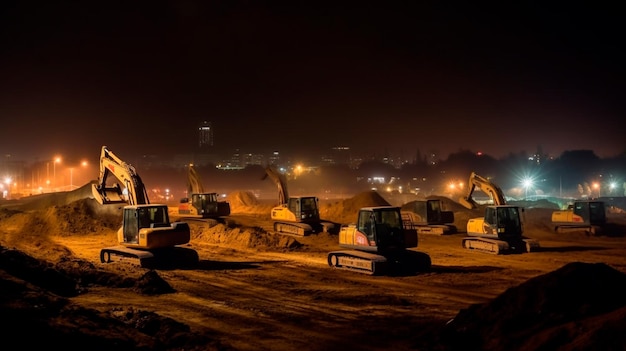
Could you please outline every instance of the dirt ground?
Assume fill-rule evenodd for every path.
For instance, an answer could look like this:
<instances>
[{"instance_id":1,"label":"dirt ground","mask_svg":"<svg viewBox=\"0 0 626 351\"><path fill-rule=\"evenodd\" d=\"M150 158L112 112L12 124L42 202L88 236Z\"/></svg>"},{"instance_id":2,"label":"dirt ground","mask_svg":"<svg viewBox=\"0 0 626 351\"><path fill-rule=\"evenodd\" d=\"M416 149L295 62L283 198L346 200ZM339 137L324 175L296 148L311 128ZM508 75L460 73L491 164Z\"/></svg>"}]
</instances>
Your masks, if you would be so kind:
<instances>
[{"instance_id":1,"label":"dirt ground","mask_svg":"<svg viewBox=\"0 0 626 351\"><path fill-rule=\"evenodd\" d=\"M185 249L197 251L201 262L195 267L140 268L130 259L101 264L99 257L100 248L116 245L116 231L121 222L120 209L102 206L89 198L88 185L71 193L51 194L0 205L0 302L4 343L26 348L47 344L70 350L378 350L625 350L626 342L626 213L609 213L607 231L591 237L583 232L555 234L549 224L552 208L527 205L525 213L525 235L541 242L537 252L503 255L491 255L461 248L462 231L448 235L420 234L418 251L430 255L432 269L417 274L374 276L333 269L327 265L327 252L338 249L336 234L320 233L298 238L270 233L269 204L261 203L245 191L229 194L232 214L223 224L185 218L192 228L192 239ZM369 191L347 199L321 203L322 218L341 224L354 222L359 207L401 203ZM443 203L455 213L455 224L462 230L469 217L481 217L481 211L470 211L448 199Z\"/></svg>"}]
</instances>

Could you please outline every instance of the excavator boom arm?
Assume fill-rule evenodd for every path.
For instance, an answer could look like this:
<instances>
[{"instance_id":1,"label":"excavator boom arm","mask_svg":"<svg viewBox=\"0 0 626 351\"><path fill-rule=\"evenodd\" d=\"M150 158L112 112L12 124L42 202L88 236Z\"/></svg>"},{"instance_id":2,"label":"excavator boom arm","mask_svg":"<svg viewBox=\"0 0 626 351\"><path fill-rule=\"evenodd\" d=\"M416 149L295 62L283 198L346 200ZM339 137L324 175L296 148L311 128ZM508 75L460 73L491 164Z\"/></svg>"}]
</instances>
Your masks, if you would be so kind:
<instances>
[{"instance_id":1,"label":"excavator boom arm","mask_svg":"<svg viewBox=\"0 0 626 351\"><path fill-rule=\"evenodd\" d=\"M188 177L187 188L189 197L192 194L200 194L205 193L200 177L198 173L193 166L194 165L189 165Z\"/></svg>"},{"instance_id":2,"label":"excavator boom arm","mask_svg":"<svg viewBox=\"0 0 626 351\"><path fill-rule=\"evenodd\" d=\"M103 145L100 158L100 170L98 183L93 185L92 193L97 201L102 204L118 203L125 202L132 205L150 204L147 191L140 177L137 173L134 167L121 160ZM128 199L124 200L122 196L122 190L118 185L108 186L107 181L109 176L113 176L122 185L127 189L128 195Z\"/></svg>"},{"instance_id":3,"label":"excavator boom arm","mask_svg":"<svg viewBox=\"0 0 626 351\"><path fill-rule=\"evenodd\" d=\"M286 204L288 200L288 193L285 176L278 171L274 168L269 165L266 169L266 175L262 178L270 177L271 180L276 184L278 188L279 198L279 205Z\"/></svg>"},{"instance_id":4,"label":"excavator boom arm","mask_svg":"<svg viewBox=\"0 0 626 351\"><path fill-rule=\"evenodd\" d=\"M479 188L490 197L494 205L506 205L506 200L503 192L500 187L493 183L488 179L479 175L474 172L472 172L469 178L468 185L468 189L465 196L461 197L459 202L464 206L469 209L473 209L477 207L477 203L472 196L477 186Z\"/></svg>"}]
</instances>

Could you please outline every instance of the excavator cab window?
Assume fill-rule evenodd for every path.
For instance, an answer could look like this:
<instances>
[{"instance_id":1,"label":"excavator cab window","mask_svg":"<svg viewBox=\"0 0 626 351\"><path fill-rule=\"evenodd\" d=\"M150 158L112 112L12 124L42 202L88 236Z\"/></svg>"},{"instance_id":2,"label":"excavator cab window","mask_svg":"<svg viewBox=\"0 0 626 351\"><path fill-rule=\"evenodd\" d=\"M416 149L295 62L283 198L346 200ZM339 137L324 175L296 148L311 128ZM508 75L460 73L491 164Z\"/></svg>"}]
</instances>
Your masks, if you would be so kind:
<instances>
[{"instance_id":1,"label":"excavator cab window","mask_svg":"<svg viewBox=\"0 0 626 351\"><path fill-rule=\"evenodd\" d=\"M485 222L486 223L492 226L495 226L493 225L497 224L496 213L493 208L487 208L485 212L484 220Z\"/></svg>"},{"instance_id":2,"label":"excavator cab window","mask_svg":"<svg viewBox=\"0 0 626 351\"><path fill-rule=\"evenodd\" d=\"M375 226L375 218L373 213L367 211L363 211L359 213L358 226L359 224L358 230L366 235L370 241L374 240Z\"/></svg>"},{"instance_id":3,"label":"excavator cab window","mask_svg":"<svg viewBox=\"0 0 626 351\"><path fill-rule=\"evenodd\" d=\"M521 225L520 221L519 212L516 207L506 207L502 208L497 208L497 217L498 227L504 228L504 232L512 234L520 231Z\"/></svg>"},{"instance_id":4,"label":"excavator cab window","mask_svg":"<svg viewBox=\"0 0 626 351\"><path fill-rule=\"evenodd\" d=\"M390 245L396 245L398 240L402 240L402 221L400 213L394 210L383 210L375 213L376 230L375 234L378 247L379 246L386 247Z\"/></svg>"},{"instance_id":5,"label":"excavator cab window","mask_svg":"<svg viewBox=\"0 0 626 351\"><path fill-rule=\"evenodd\" d=\"M149 207L147 208L138 208L137 213L138 228L151 228L169 226L168 220L169 220L166 207Z\"/></svg>"},{"instance_id":6,"label":"excavator cab window","mask_svg":"<svg viewBox=\"0 0 626 351\"><path fill-rule=\"evenodd\" d=\"M303 211L313 211L317 210L317 203L316 198L312 197L308 198L303 198L302 201L302 207Z\"/></svg>"},{"instance_id":7,"label":"excavator cab window","mask_svg":"<svg viewBox=\"0 0 626 351\"><path fill-rule=\"evenodd\" d=\"M151 219L151 215L147 208L139 208L137 211L138 229L145 228L150 228L152 222Z\"/></svg>"},{"instance_id":8,"label":"excavator cab window","mask_svg":"<svg viewBox=\"0 0 626 351\"><path fill-rule=\"evenodd\" d=\"M138 243L139 220L138 215L135 211L129 210L124 210L123 226L124 242L129 243Z\"/></svg>"},{"instance_id":9,"label":"excavator cab window","mask_svg":"<svg viewBox=\"0 0 626 351\"><path fill-rule=\"evenodd\" d=\"M606 212L605 207L603 202L593 202L589 204L590 218L590 222L593 224L604 224L606 221Z\"/></svg>"},{"instance_id":10,"label":"excavator cab window","mask_svg":"<svg viewBox=\"0 0 626 351\"><path fill-rule=\"evenodd\" d=\"M434 200L428 202L427 213L427 221L430 222L438 222L442 219L440 217L441 211L441 205L440 201L436 201Z\"/></svg>"},{"instance_id":11,"label":"excavator cab window","mask_svg":"<svg viewBox=\"0 0 626 351\"><path fill-rule=\"evenodd\" d=\"M300 199L296 198L290 198L288 201L288 205L289 211L295 214L296 216L296 218L300 218L301 211L300 206Z\"/></svg>"},{"instance_id":12,"label":"excavator cab window","mask_svg":"<svg viewBox=\"0 0 626 351\"><path fill-rule=\"evenodd\" d=\"M400 228L401 226L401 219L397 212L398 211L382 211L384 212L380 212L380 217L379 222L387 225L388 227L393 228Z\"/></svg>"}]
</instances>

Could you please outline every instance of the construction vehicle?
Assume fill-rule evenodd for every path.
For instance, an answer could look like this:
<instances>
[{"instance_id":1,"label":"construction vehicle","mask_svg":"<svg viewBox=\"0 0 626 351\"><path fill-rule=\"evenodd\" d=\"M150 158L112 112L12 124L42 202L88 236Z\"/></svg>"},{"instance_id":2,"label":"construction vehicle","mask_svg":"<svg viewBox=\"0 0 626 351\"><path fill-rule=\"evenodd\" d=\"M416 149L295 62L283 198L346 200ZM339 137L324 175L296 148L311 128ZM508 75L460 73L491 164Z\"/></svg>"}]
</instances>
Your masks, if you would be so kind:
<instances>
[{"instance_id":1,"label":"construction vehicle","mask_svg":"<svg viewBox=\"0 0 626 351\"><path fill-rule=\"evenodd\" d=\"M187 217L196 217L208 219L218 219L230 215L230 204L226 201L219 201L219 195L214 192L205 192L199 175L191 163L188 168L187 193L188 197L181 199L178 209L178 214Z\"/></svg>"},{"instance_id":2,"label":"construction vehicle","mask_svg":"<svg viewBox=\"0 0 626 351\"><path fill-rule=\"evenodd\" d=\"M604 202L596 200L577 200L565 210L559 210L552 213L551 219L555 232L562 233L577 231L584 231L589 234L594 235L602 231L606 224L606 211Z\"/></svg>"},{"instance_id":3,"label":"construction vehicle","mask_svg":"<svg viewBox=\"0 0 626 351\"><path fill-rule=\"evenodd\" d=\"M348 250L333 251L328 254L328 263L330 267L373 275L385 274L396 271L414 272L420 270L429 270L431 263L428 255L409 249L418 247L418 235L416 230L404 227L400 207L393 206L362 207L358 212L357 223L341 227L339 234L339 246Z\"/></svg>"},{"instance_id":4,"label":"construction vehicle","mask_svg":"<svg viewBox=\"0 0 626 351\"><path fill-rule=\"evenodd\" d=\"M137 259L142 267L148 267L168 259L177 258L191 259L191 263L197 260L197 253L193 250L179 247L190 242L190 229L188 224L184 222L170 222L168 210L168 206L164 204L151 204L144 184L134 168L120 159L103 145L101 152L100 161L100 174L97 182L92 185L92 193L95 200L103 205L123 205L123 218L122 227L117 231L118 246L103 248L100 253L101 262L106 263L111 262L111 256L116 256ZM109 184L110 176L114 178L114 184Z\"/></svg>"},{"instance_id":5,"label":"construction vehicle","mask_svg":"<svg viewBox=\"0 0 626 351\"><path fill-rule=\"evenodd\" d=\"M424 200L416 200L406 203L401 206L401 214L406 228L417 230L418 234L432 234L439 235L456 233L457 229L454 225L454 213L451 211L444 211L441 199L426 199Z\"/></svg>"},{"instance_id":6,"label":"construction vehicle","mask_svg":"<svg viewBox=\"0 0 626 351\"><path fill-rule=\"evenodd\" d=\"M321 220L319 212L319 199L314 196L288 196L287 182L285 176L273 167L267 166L265 175L261 179L269 177L278 186L279 201L278 206L272 208L271 213L271 219L274 221L273 226L275 231L282 234L286 234L298 236L306 236L315 233L332 231L334 227L334 223Z\"/></svg>"},{"instance_id":7,"label":"construction vehicle","mask_svg":"<svg viewBox=\"0 0 626 351\"><path fill-rule=\"evenodd\" d=\"M514 252L530 252L539 248L539 243L535 240L523 236L523 229L522 216L523 208L507 204L503 191L488 179L478 175L473 171L470 176L466 196L460 198L460 203L468 209L478 209L478 204L473 198L474 191L478 188L490 197L493 203L485 207L484 217L470 219L467 224L467 237L463 238L462 243L464 248L495 254L500 254Z\"/></svg>"}]
</instances>

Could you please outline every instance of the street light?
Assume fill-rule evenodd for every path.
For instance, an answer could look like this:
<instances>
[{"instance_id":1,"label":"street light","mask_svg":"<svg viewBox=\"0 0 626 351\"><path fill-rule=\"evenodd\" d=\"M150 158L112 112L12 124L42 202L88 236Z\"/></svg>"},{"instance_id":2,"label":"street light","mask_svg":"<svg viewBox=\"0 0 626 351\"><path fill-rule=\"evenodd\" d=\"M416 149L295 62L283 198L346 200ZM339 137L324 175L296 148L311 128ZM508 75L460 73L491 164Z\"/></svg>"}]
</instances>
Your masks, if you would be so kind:
<instances>
[{"instance_id":1,"label":"street light","mask_svg":"<svg viewBox=\"0 0 626 351\"><path fill-rule=\"evenodd\" d=\"M597 189L598 194L598 198L599 198L601 197L600 193L601 187L599 183L596 182L594 183L593 184L594 189Z\"/></svg>"},{"instance_id":2,"label":"street light","mask_svg":"<svg viewBox=\"0 0 626 351\"><path fill-rule=\"evenodd\" d=\"M522 180L522 186L524 187L525 191L525 200L527 200L528 194L528 190L533 184L533 180L530 178L526 178Z\"/></svg>"},{"instance_id":3,"label":"street light","mask_svg":"<svg viewBox=\"0 0 626 351\"><path fill-rule=\"evenodd\" d=\"M73 190L73 173L74 167L71 167L69 168L70 172L70 185L69 189L70 191ZM88 165L87 161L82 161L80 165L80 166L85 167Z\"/></svg>"},{"instance_id":4,"label":"street light","mask_svg":"<svg viewBox=\"0 0 626 351\"><path fill-rule=\"evenodd\" d=\"M56 164L61 162L61 158L60 157L56 157L53 162L53 186L55 189L56 192L57 183L56 185Z\"/></svg>"}]
</instances>

